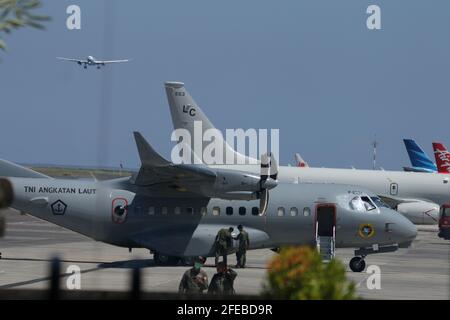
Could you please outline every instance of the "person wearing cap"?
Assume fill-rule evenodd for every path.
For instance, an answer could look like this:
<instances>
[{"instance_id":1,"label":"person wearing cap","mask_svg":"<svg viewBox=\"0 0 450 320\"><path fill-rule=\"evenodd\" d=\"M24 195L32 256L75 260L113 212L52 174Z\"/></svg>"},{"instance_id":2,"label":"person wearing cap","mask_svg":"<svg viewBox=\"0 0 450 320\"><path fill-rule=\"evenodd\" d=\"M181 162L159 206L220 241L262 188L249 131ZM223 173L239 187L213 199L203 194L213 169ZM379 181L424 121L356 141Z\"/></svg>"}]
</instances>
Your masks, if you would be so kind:
<instances>
[{"instance_id":1,"label":"person wearing cap","mask_svg":"<svg viewBox=\"0 0 450 320\"><path fill-rule=\"evenodd\" d=\"M227 229L226 228L220 229L216 237L215 242L215 266L217 266L219 261L220 256L224 257L222 261L227 265L227 255L229 248L233 247L233 242L232 233L234 229L231 227Z\"/></svg>"},{"instance_id":2,"label":"person wearing cap","mask_svg":"<svg viewBox=\"0 0 450 320\"><path fill-rule=\"evenodd\" d=\"M179 294L201 294L204 290L208 289L208 277L205 271L201 270L202 267L206 260L206 258L200 256L195 259L194 266L186 271L183 275L179 285Z\"/></svg>"},{"instance_id":3,"label":"person wearing cap","mask_svg":"<svg viewBox=\"0 0 450 320\"><path fill-rule=\"evenodd\" d=\"M208 290L208 294L217 295L230 295L235 294L234 285L234 281L237 276L236 272L230 268L227 268L227 265L223 262L219 262L217 266L217 272L211 280Z\"/></svg>"},{"instance_id":4,"label":"person wearing cap","mask_svg":"<svg viewBox=\"0 0 450 320\"><path fill-rule=\"evenodd\" d=\"M238 240L239 245L238 246L238 250L236 251L236 255L237 263L235 267L238 268L245 268L246 262L246 251L248 250L249 246L249 238L248 234L244 229L242 225L237 226L239 233L235 239Z\"/></svg>"}]
</instances>

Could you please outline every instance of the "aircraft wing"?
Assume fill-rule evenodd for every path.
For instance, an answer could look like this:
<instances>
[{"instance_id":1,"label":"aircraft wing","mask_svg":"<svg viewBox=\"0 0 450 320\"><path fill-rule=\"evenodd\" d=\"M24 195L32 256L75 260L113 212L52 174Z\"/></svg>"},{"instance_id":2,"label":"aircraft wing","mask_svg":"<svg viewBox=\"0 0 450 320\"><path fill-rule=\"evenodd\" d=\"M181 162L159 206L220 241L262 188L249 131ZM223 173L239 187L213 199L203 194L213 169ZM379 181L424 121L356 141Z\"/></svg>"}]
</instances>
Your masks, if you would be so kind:
<instances>
[{"instance_id":1,"label":"aircraft wing","mask_svg":"<svg viewBox=\"0 0 450 320\"><path fill-rule=\"evenodd\" d=\"M129 59L124 59L122 60L117 60L101 61L95 61L96 63L101 64L107 64L118 63L122 63L132 61Z\"/></svg>"},{"instance_id":2,"label":"aircraft wing","mask_svg":"<svg viewBox=\"0 0 450 320\"><path fill-rule=\"evenodd\" d=\"M74 59L72 58L57 57L57 59L65 61L68 61L80 63L87 63L87 60Z\"/></svg>"},{"instance_id":3,"label":"aircraft wing","mask_svg":"<svg viewBox=\"0 0 450 320\"><path fill-rule=\"evenodd\" d=\"M131 178L131 182L140 187L148 187L157 186L164 189L169 188L180 191L196 193L199 184L214 184L216 177L216 173L212 170L205 166L201 165L175 164L166 160L155 151L142 136L139 132L134 132L134 136L141 161L141 167L138 173Z\"/></svg>"},{"instance_id":4,"label":"aircraft wing","mask_svg":"<svg viewBox=\"0 0 450 320\"><path fill-rule=\"evenodd\" d=\"M398 206L399 204L404 203L409 203L422 201L423 200L415 199L410 199L397 197L389 195L378 195L380 199L392 208L394 208Z\"/></svg>"}]
</instances>

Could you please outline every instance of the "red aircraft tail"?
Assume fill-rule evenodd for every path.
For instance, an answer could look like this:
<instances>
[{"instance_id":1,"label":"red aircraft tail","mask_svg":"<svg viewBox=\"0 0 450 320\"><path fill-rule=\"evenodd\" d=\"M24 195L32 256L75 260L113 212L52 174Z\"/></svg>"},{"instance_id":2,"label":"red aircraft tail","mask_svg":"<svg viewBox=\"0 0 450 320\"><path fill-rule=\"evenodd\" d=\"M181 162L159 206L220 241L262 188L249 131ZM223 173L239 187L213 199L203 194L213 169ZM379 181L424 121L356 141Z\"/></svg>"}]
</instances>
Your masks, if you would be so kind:
<instances>
[{"instance_id":1,"label":"red aircraft tail","mask_svg":"<svg viewBox=\"0 0 450 320\"><path fill-rule=\"evenodd\" d=\"M450 174L450 154L447 149L442 143L438 143L434 142L433 144L433 148L437 167L438 168L438 172L441 173Z\"/></svg>"}]
</instances>

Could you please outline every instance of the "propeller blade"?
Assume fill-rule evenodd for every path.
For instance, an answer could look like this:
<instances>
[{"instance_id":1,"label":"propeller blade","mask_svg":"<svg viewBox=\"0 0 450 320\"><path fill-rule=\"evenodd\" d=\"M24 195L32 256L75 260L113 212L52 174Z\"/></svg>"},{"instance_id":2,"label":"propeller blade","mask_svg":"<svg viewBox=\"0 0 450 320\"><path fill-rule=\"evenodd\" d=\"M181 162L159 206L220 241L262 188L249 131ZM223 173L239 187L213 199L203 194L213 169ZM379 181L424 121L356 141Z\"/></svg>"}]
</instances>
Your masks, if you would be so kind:
<instances>
[{"instance_id":1,"label":"propeller blade","mask_svg":"<svg viewBox=\"0 0 450 320\"><path fill-rule=\"evenodd\" d=\"M274 154L270 153L270 178L274 180L277 180L278 172L278 164L276 158L272 155Z\"/></svg>"},{"instance_id":2,"label":"propeller blade","mask_svg":"<svg viewBox=\"0 0 450 320\"><path fill-rule=\"evenodd\" d=\"M270 164L269 155L266 153L262 155L261 156L260 175L261 181L266 181L269 176Z\"/></svg>"},{"instance_id":3,"label":"propeller blade","mask_svg":"<svg viewBox=\"0 0 450 320\"><path fill-rule=\"evenodd\" d=\"M260 201L259 214L262 215L266 215L267 210L268 206L269 198L269 193L267 189L263 189L260 196Z\"/></svg>"}]
</instances>

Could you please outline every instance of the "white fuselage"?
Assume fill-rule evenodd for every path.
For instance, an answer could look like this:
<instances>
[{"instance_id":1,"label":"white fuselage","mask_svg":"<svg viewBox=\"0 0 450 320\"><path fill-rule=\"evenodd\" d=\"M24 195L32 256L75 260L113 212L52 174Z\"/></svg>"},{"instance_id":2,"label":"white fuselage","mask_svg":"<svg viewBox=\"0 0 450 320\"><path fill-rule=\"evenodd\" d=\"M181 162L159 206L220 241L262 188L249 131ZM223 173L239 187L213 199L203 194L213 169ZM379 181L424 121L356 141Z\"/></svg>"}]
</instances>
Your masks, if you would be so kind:
<instances>
[{"instance_id":1,"label":"white fuselage","mask_svg":"<svg viewBox=\"0 0 450 320\"><path fill-rule=\"evenodd\" d=\"M280 166L278 177L280 181L296 183L300 182L345 184L359 186L366 188L381 196L391 197L395 199L414 200L420 200L426 202L417 205L419 211L426 204L432 211L432 219L425 220L419 219L411 213L410 218L414 223L423 224L437 224L438 206L445 204L450 204L450 177L447 175L428 173L395 171L375 170L340 169L326 168L294 167ZM239 170L243 170L258 173L260 169L258 165L219 165L214 167L219 167ZM430 214L424 210L425 216Z\"/></svg>"}]
</instances>

